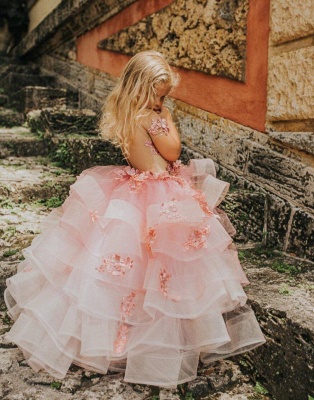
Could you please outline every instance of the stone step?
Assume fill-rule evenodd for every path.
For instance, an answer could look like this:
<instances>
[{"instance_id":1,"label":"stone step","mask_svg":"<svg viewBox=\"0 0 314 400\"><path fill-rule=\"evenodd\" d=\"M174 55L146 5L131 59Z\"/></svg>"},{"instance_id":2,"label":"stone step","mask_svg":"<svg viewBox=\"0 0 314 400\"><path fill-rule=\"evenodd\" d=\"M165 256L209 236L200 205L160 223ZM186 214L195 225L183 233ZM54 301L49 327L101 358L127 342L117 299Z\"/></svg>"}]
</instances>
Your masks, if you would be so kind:
<instances>
[{"instance_id":1,"label":"stone step","mask_svg":"<svg viewBox=\"0 0 314 400\"><path fill-rule=\"evenodd\" d=\"M9 157L4 160L0 160L0 179L1 183L0 190L0 198L10 199L15 203L25 203L32 202L39 200L44 203L53 197L58 198L60 202L65 199L69 191L69 187L74 181L74 177L69 175L68 171L49 165L50 160L42 157Z\"/></svg>"},{"instance_id":2,"label":"stone step","mask_svg":"<svg viewBox=\"0 0 314 400\"><path fill-rule=\"evenodd\" d=\"M77 108L78 104L78 93L73 92L63 88L57 88L34 86L27 86L12 94L9 98L9 102L11 107L13 107L19 111L25 113L27 113L32 110L36 110L48 107L70 107Z\"/></svg>"},{"instance_id":3,"label":"stone step","mask_svg":"<svg viewBox=\"0 0 314 400\"><path fill-rule=\"evenodd\" d=\"M18 112L15 110L9 109L2 107L0 107L0 127L8 127L8 128L22 125L24 123L25 117L23 113ZM0 149L0 154L1 152L1 147Z\"/></svg>"},{"instance_id":4,"label":"stone step","mask_svg":"<svg viewBox=\"0 0 314 400\"><path fill-rule=\"evenodd\" d=\"M6 95L0 94L0 107L7 106L8 104L8 96Z\"/></svg>"},{"instance_id":5,"label":"stone step","mask_svg":"<svg viewBox=\"0 0 314 400\"><path fill-rule=\"evenodd\" d=\"M0 63L0 81L4 78L10 73L15 73L31 75L39 75L40 73L40 68L36 65L13 64L5 65L7 64L1 65Z\"/></svg>"},{"instance_id":6,"label":"stone step","mask_svg":"<svg viewBox=\"0 0 314 400\"><path fill-rule=\"evenodd\" d=\"M284 255L266 248L255 248L257 249L240 251L242 264L251 283L246 289L247 294L267 340L266 344L250 352L236 358L244 367L245 372L250 372L252 377L259 380L277 400L308 400L314 393L313 367L314 363L314 272L313 263L307 262Z\"/></svg>"},{"instance_id":7,"label":"stone step","mask_svg":"<svg viewBox=\"0 0 314 400\"><path fill-rule=\"evenodd\" d=\"M22 60L21 62L20 58L7 55L0 54L0 66L9 65L15 65L22 64Z\"/></svg>"},{"instance_id":8,"label":"stone step","mask_svg":"<svg viewBox=\"0 0 314 400\"><path fill-rule=\"evenodd\" d=\"M23 87L30 86L49 86L53 87L56 82L56 78L53 76L41 76L33 74L25 74L11 72L3 78L2 78L0 82L0 87L5 91L3 92L12 94L18 91Z\"/></svg>"},{"instance_id":9,"label":"stone step","mask_svg":"<svg viewBox=\"0 0 314 400\"><path fill-rule=\"evenodd\" d=\"M0 159L10 156L47 156L51 150L50 144L45 142L36 135L32 134L28 128L22 127L15 127L11 128L0 128ZM2 114L0 109L0 127L1 125L1 118ZM12 116L12 126L14 122L14 120ZM7 126L11 126L5 121ZM18 115L23 115L18 113L14 113Z\"/></svg>"},{"instance_id":10,"label":"stone step","mask_svg":"<svg viewBox=\"0 0 314 400\"><path fill-rule=\"evenodd\" d=\"M79 109L57 108L59 107L51 108L52 107L28 113L27 117L27 121L33 132L48 132L52 135L57 134L74 134L76 133L88 135L98 135L98 121L99 119L97 115L94 111L87 109Z\"/></svg>"},{"instance_id":11,"label":"stone step","mask_svg":"<svg viewBox=\"0 0 314 400\"><path fill-rule=\"evenodd\" d=\"M299 149L308 153L314 155L314 132L278 132L270 131L269 136L277 141L287 145L294 148Z\"/></svg>"}]
</instances>

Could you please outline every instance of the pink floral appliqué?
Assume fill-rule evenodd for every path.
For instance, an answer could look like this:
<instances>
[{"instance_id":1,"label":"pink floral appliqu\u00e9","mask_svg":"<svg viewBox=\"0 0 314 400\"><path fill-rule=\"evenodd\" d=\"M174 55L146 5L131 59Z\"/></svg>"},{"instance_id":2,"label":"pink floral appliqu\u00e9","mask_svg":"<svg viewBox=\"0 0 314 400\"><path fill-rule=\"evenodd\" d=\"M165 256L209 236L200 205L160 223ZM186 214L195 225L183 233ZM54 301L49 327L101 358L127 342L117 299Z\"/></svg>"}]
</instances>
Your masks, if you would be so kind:
<instances>
[{"instance_id":1,"label":"pink floral appliqu\u00e9","mask_svg":"<svg viewBox=\"0 0 314 400\"><path fill-rule=\"evenodd\" d=\"M165 216L170 219L182 220L183 218L184 217L180 214L179 214L177 206L177 200L173 199L170 202L164 203L161 204L160 212L160 216Z\"/></svg>"},{"instance_id":2,"label":"pink floral appliqu\u00e9","mask_svg":"<svg viewBox=\"0 0 314 400\"><path fill-rule=\"evenodd\" d=\"M121 308L121 317L123 321L125 321L127 317L131 316L132 314L132 312L135 307L134 299L136 295L136 293L135 292L131 292L128 296L124 296L122 300L120 308Z\"/></svg>"},{"instance_id":3,"label":"pink floral appliqu\u00e9","mask_svg":"<svg viewBox=\"0 0 314 400\"><path fill-rule=\"evenodd\" d=\"M155 155L161 154L159 152L151 140L147 140L144 145L147 147L149 147L151 152L154 156Z\"/></svg>"},{"instance_id":4,"label":"pink floral appliqu\u00e9","mask_svg":"<svg viewBox=\"0 0 314 400\"><path fill-rule=\"evenodd\" d=\"M103 262L104 263L95 269L102 273L106 271L113 275L114 276L120 276L122 279L125 275L126 271L132 269L133 267L133 260L129 257L123 258L119 255L118 254L114 254L107 258L104 258Z\"/></svg>"},{"instance_id":5,"label":"pink floral appliqu\u00e9","mask_svg":"<svg viewBox=\"0 0 314 400\"><path fill-rule=\"evenodd\" d=\"M148 130L149 133L153 135L162 134L168 135L169 131L169 126L166 119L158 117L160 118L156 119L152 119L151 125L149 129Z\"/></svg>"},{"instance_id":6,"label":"pink floral appliqu\u00e9","mask_svg":"<svg viewBox=\"0 0 314 400\"><path fill-rule=\"evenodd\" d=\"M156 232L154 228L149 228L148 233L146 237L146 243L149 254L152 256L152 246L156 238Z\"/></svg>"},{"instance_id":7,"label":"pink floral appliqu\u00e9","mask_svg":"<svg viewBox=\"0 0 314 400\"><path fill-rule=\"evenodd\" d=\"M128 340L129 327L125 324L121 324L118 331L116 341L115 339L114 345L114 349L115 353L119 354L123 352L126 344Z\"/></svg>"},{"instance_id":8,"label":"pink floral appliqu\u00e9","mask_svg":"<svg viewBox=\"0 0 314 400\"><path fill-rule=\"evenodd\" d=\"M172 276L166 269L161 269L159 274L160 286L161 291L166 298L168 298L168 290L169 282Z\"/></svg>"},{"instance_id":9,"label":"pink floral appliqu\u00e9","mask_svg":"<svg viewBox=\"0 0 314 400\"><path fill-rule=\"evenodd\" d=\"M167 167L167 170L170 174L175 175L179 175L180 172L183 166L181 160L176 160L176 161L169 163Z\"/></svg>"},{"instance_id":10,"label":"pink floral appliqu\u00e9","mask_svg":"<svg viewBox=\"0 0 314 400\"><path fill-rule=\"evenodd\" d=\"M125 167L127 168L120 169L116 171L115 172L116 178L114 179L124 180L128 180L128 181L131 191L135 191L138 192L141 190L144 183L149 177L149 173L147 172L142 172L130 167Z\"/></svg>"},{"instance_id":11,"label":"pink floral appliqu\u00e9","mask_svg":"<svg viewBox=\"0 0 314 400\"><path fill-rule=\"evenodd\" d=\"M89 211L90 217L93 223L97 221L99 218L98 211L96 210L94 211Z\"/></svg>"},{"instance_id":12,"label":"pink floral appliqu\u00e9","mask_svg":"<svg viewBox=\"0 0 314 400\"><path fill-rule=\"evenodd\" d=\"M196 200L197 200L202 210L208 215L213 215L213 212L211 211L210 210L204 194L201 190L196 190L196 194L192 197Z\"/></svg>"},{"instance_id":13,"label":"pink floral appliqu\u00e9","mask_svg":"<svg viewBox=\"0 0 314 400\"><path fill-rule=\"evenodd\" d=\"M206 225L198 229L193 229L193 230L190 234L188 240L184 245L184 247L186 251L191 249L192 248L197 249L206 248L207 246L206 242L207 238L207 234L208 235L210 231L210 225Z\"/></svg>"}]
</instances>

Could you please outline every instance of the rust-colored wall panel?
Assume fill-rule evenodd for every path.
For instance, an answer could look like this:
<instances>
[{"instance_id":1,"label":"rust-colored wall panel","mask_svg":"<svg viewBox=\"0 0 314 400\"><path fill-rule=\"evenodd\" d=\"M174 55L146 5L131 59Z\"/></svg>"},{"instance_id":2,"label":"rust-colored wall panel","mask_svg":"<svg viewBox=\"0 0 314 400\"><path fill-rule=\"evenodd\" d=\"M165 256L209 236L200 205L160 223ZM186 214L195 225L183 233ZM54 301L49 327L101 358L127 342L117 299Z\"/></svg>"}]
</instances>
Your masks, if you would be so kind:
<instances>
[{"instance_id":1,"label":"rust-colored wall panel","mask_svg":"<svg viewBox=\"0 0 314 400\"><path fill-rule=\"evenodd\" d=\"M265 131L267 74L268 41L269 29L269 0L250 0L247 25L246 72L246 83L241 83L225 78L213 76L204 73L183 69L179 69L182 79L180 85L173 94L173 97L192 105L261 131ZM98 49L97 44L102 40L170 4L174 1L164 0L154 1L140 0L131 5L115 16L94 29L78 38L77 43L77 60L83 64L114 75L119 76L124 66L130 57L116 53Z\"/></svg>"}]
</instances>

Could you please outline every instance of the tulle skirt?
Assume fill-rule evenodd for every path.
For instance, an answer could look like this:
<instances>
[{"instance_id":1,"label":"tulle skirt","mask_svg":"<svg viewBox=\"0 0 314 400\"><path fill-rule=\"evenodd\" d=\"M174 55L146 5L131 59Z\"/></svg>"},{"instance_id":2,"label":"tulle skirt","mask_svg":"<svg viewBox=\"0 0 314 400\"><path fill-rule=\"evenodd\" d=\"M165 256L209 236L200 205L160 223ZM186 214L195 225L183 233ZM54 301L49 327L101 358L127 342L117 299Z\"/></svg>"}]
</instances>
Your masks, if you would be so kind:
<instances>
[{"instance_id":1,"label":"tulle skirt","mask_svg":"<svg viewBox=\"0 0 314 400\"><path fill-rule=\"evenodd\" d=\"M174 162L164 173L140 172L129 167L99 166L85 170L71 187L70 194L61 207L52 211L44 222L41 233L24 252L25 260L20 263L17 274L8 279L5 299L10 315L15 321L5 339L17 344L22 351L29 365L36 371L44 369L57 379L63 379L72 362L86 369L106 374L108 370L125 370L125 381L168 387L172 387L195 378L199 359L206 363L252 349L265 341L253 311L246 304L247 297L242 287L249 283L240 265L232 239L235 232L225 213L217 208L227 191L229 184L215 178L214 162L209 159L191 161L188 167Z\"/></svg>"}]
</instances>

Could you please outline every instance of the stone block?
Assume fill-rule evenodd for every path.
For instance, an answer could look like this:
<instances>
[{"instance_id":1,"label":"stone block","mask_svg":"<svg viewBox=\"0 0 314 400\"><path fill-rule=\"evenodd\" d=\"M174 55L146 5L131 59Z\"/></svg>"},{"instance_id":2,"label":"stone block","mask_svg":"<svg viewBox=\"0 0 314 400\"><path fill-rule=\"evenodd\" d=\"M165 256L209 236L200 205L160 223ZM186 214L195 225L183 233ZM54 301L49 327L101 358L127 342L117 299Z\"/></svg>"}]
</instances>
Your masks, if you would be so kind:
<instances>
[{"instance_id":1,"label":"stone block","mask_svg":"<svg viewBox=\"0 0 314 400\"><path fill-rule=\"evenodd\" d=\"M314 156L314 133L310 132L269 132L269 136L274 139L287 145L301 150L306 152Z\"/></svg>"},{"instance_id":2,"label":"stone block","mask_svg":"<svg viewBox=\"0 0 314 400\"><path fill-rule=\"evenodd\" d=\"M291 230L289 236L286 251L300 256L308 259L314 262L314 216L308 212L303 210L297 209L294 214L291 226Z\"/></svg>"},{"instance_id":3,"label":"stone block","mask_svg":"<svg viewBox=\"0 0 314 400\"><path fill-rule=\"evenodd\" d=\"M246 177L251 180L261 184L267 189L281 196L289 198L297 203L306 207L313 207L314 197L313 175L312 177L313 169L305 164L277 152L273 151L266 147L247 139L244 144L248 151L248 155Z\"/></svg>"},{"instance_id":4,"label":"stone block","mask_svg":"<svg viewBox=\"0 0 314 400\"><path fill-rule=\"evenodd\" d=\"M0 127L12 127L22 125L24 122L24 115L21 113L8 109L0 107Z\"/></svg>"},{"instance_id":5,"label":"stone block","mask_svg":"<svg viewBox=\"0 0 314 400\"><path fill-rule=\"evenodd\" d=\"M38 65L32 64L28 65L20 64L10 64L12 65L7 65L3 66L0 69L0 80L10 73L27 74L27 75L36 74L38 75L40 72L40 68Z\"/></svg>"},{"instance_id":6,"label":"stone block","mask_svg":"<svg viewBox=\"0 0 314 400\"><path fill-rule=\"evenodd\" d=\"M28 123L34 133L45 133L46 136L57 134L69 134L73 133L78 134L89 134L94 135L98 134L98 127L97 129L98 119L97 114L91 110L80 110L61 108L47 108L40 110L36 110L27 114L27 119Z\"/></svg>"},{"instance_id":7,"label":"stone block","mask_svg":"<svg viewBox=\"0 0 314 400\"><path fill-rule=\"evenodd\" d=\"M11 55L5 55L1 54L0 57L0 67L3 66L15 64L21 64L21 61L19 57L15 57Z\"/></svg>"},{"instance_id":8,"label":"stone block","mask_svg":"<svg viewBox=\"0 0 314 400\"><path fill-rule=\"evenodd\" d=\"M81 173L85 169L97 165L127 165L127 164L120 150L116 148L109 142L104 141L101 139L93 137L66 137L61 135L50 138L46 141L54 147L54 159L59 162L64 166L68 168L75 174Z\"/></svg>"},{"instance_id":9,"label":"stone block","mask_svg":"<svg viewBox=\"0 0 314 400\"><path fill-rule=\"evenodd\" d=\"M39 87L37 86L27 86L10 96L10 104L19 111L26 113L30 111L30 110L46 108L47 107L60 107L64 106L73 107L78 107L78 94L62 88Z\"/></svg>"},{"instance_id":10,"label":"stone block","mask_svg":"<svg viewBox=\"0 0 314 400\"><path fill-rule=\"evenodd\" d=\"M314 9L312 0L271 0L271 40L274 44L278 44L308 36L314 33Z\"/></svg>"},{"instance_id":11,"label":"stone block","mask_svg":"<svg viewBox=\"0 0 314 400\"><path fill-rule=\"evenodd\" d=\"M238 173L244 173L246 162L246 154L243 150L244 145L243 145L246 134L242 136L229 131L229 126L223 124L223 120L219 118L215 118L218 120L210 120L206 121L179 110L175 110L175 115L178 127L180 131L183 143L204 155L212 158L220 164L227 167L238 170Z\"/></svg>"},{"instance_id":12,"label":"stone block","mask_svg":"<svg viewBox=\"0 0 314 400\"><path fill-rule=\"evenodd\" d=\"M210 125L205 123L203 120L196 118L192 115L187 114L177 110L175 114L176 119L178 128L181 134L181 138L185 145L194 149L197 151L207 155L208 157L217 158L217 153L215 147L215 137L216 135L215 128Z\"/></svg>"},{"instance_id":13,"label":"stone block","mask_svg":"<svg viewBox=\"0 0 314 400\"><path fill-rule=\"evenodd\" d=\"M5 106L8 104L8 96L0 94L0 107Z\"/></svg>"},{"instance_id":14,"label":"stone block","mask_svg":"<svg viewBox=\"0 0 314 400\"><path fill-rule=\"evenodd\" d=\"M274 56L269 60L268 91L267 119L271 121L284 121L297 120L314 119L314 76L313 72L314 54L314 47L312 46Z\"/></svg>"},{"instance_id":15,"label":"stone block","mask_svg":"<svg viewBox=\"0 0 314 400\"><path fill-rule=\"evenodd\" d=\"M47 156L52 149L49 145L39 138L33 135L26 128L19 127L15 128L0 128L0 158L6 158L10 156Z\"/></svg>"},{"instance_id":16,"label":"stone block","mask_svg":"<svg viewBox=\"0 0 314 400\"><path fill-rule=\"evenodd\" d=\"M54 86L56 78L52 76L40 76L31 74L27 74L15 73L11 72L0 81L0 87L2 87L4 91L10 93L14 93L18 91L23 87L30 86Z\"/></svg>"},{"instance_id":17,"label":"stone block","mask_svg":"<svg viewBox=\"0 0 314 400\"><path fill-rule=\"evenodd\" d=\"M278 247L283 249L288 230L288 226L291 213L291 206L289 202L271 193L267 193L266 197L266 201L265 218L266 216L265 235L266 235L265 240L268 246L274 247Z\"/></svg>"},{"instance_id":18,"label":"stone block","mask_svg":"<svg viewBox=\"0 0 314 400\"><path fill-rule=\"evenodd\" d=\"M234 240L239 243L245 243L249 241L252 241L261 243L263 239L263 235L264 215L265 211L264 207L265 201L265 194L260 192L252 192L248 190L240 189L236 189L229 192L219 208L223 209L227 214L231 222L234 226L236 230L236 234Z\"/></svg>"}]
</instances>

